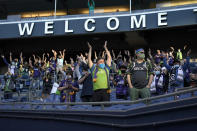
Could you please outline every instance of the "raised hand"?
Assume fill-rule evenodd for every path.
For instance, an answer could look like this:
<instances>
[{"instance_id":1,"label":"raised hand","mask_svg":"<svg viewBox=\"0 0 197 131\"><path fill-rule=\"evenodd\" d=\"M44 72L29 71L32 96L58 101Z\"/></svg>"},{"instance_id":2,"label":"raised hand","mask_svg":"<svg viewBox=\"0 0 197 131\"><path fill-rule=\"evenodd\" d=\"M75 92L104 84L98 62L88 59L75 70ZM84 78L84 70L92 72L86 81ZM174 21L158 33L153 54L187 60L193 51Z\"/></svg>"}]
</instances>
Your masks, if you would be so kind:
<instances>
[{"instance_id":1,"label":"raised hand","mask_svg":"<svg viewBox=\"0 0 197 131\"><path fill-rule=\"evenodd\" d=\"M130 56L130 51L128 49L128 56Z\"/></svg>"},{"instance_id":2,"label":"raised hand","mask_svg":"<svg viewBox=\"0 0 197 131\"><path fill-rule=\"evenodd\" d=\"M127 55L127 50L124 50L124 54Z\"/></svg>"},{"instance_id":3,"label":"raised hand","mask_svg":"<svg viewBox=\"0 0 197 131\"><path fill-rule=\"evenodd\" d=\"M162 52L162 56L165 57L168 55L163 51Z\"/></svg>"},{"instance_id":4,"label":"raised hand","mask_svg":"<svg viewBox=\"0 0 197 131\"><path fill-rule=\"evenodd\" d=\"M174 51L174 47L170 47L173 51Z\"/></svg>"},{"instance_id":5,"label":"raised hand","mask_svg":"<svg viewBox=\"0 0 197 131\"><path fill-rule=\"evenodd\" d=\"M107 49L107 41L105 41L104 48L105 49Z\"/></svg>"},{"instance_id":6,"label":"raised hand","mask_svg":"<svg viewBox=\"0 0 197 131\"><path fill-rule=\"evenodd\" d=\"M191 53L191 49L187 52L187 56L189 56Z\"/></svg>"},{"instance_id":7,"label":"raised hand","mask_svg":"<svg viewBox=\"0 0 197 131\"><path fill-rule=\"evenodd\" d=\"M149 47L148 53L151 54L151 49Z\"/></svg>"},{"instance_id":8,"label":"raised hand","mask_svg":"<svg viewBox=\"0 0 197 131\"><path fill-rule=\"evenodd\" d=\"M112 52L114 55L114 50L112 48Z\"/></svg>"},{"instance_id":9,"label":"raised hand","mask_svg":"<svg viewBox=\"0 0 197 131\"><path fill-rule=\"evenodd\" d=\"M187 47L187 46L186 44L184 47L184 51Z\"/></svg>"},{"instance_id":10,"label":"raised hand","mask_svg":"<svg viewBox=\"0 0 197 131\"><path fill-rule=\"evenodd\" d=\"M83 58L84 57L82 53L79 55Z\"/></svg>"},{"instance_id":11,"label":"raised hand","mask_svg":"<svg viewBox=\"0 0 197 131\"><path fill-rule=\"evenodd\" d=\"M89 49L92 49L92 47L89 42L87 42Z\"/></svg>"}]
</instances>

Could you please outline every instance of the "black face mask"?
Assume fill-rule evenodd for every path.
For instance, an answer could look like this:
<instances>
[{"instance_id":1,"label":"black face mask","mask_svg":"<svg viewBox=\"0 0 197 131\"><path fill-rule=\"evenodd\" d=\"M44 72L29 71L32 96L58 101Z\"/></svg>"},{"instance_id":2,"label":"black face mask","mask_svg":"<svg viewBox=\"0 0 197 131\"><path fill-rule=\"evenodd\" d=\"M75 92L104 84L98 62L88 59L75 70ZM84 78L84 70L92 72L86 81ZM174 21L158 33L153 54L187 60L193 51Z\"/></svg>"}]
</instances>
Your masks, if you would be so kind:
<instances>
[{"instance_id":1,"label":"black face mask","mask_svg":"<svg viewBox=\"0 0 197 131\"><path fill-rule=\"evenodd\" d=\"M125 74L126 72L126 70L121 70L121 73Z\"/></svg>"}]
</instances>

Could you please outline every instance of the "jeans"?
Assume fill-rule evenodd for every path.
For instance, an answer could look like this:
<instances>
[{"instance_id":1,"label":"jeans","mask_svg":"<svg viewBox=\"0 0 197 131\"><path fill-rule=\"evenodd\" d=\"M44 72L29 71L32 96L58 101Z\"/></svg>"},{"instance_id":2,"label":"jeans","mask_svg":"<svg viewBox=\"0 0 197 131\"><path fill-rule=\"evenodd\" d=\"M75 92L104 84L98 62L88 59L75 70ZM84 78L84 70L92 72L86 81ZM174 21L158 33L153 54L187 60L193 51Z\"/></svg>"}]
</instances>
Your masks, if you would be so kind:
<instances>
[{"instance_id":1,"label":"jeans","mask_svg":"<svg viewBox=\"0 0 197 131\"><path fill-rule=\"evenodd\" d=\"M94 15L94 10L89 10L89 15Z\"/></svg>"},{"instance_id":2,"label":"jeans","mask_svg":"<svg viewBox=\"0 0 197 131\"><path fill-rule=\"evenodd\" d=\"M60 101L60 95L54 94L55 93L51 94L50 95L50 101L55 103L59 103Z\"/></svg>"},{"instance_id":3,"label":"jeans","mask_svg":"<svg viewBox=\"0 0 197 131\"><path fill-rule=\"evenodd\" d=\"M171 85L169 91L171 93L176 91L176 90L184 87L184 83L180 83L180 84L175 86Z\"/></svg>"},{"instance_id":4,"label":"jeans","mask_svg":"<svg viewBox=\"0 0 197 131\"><path fill-rule=\"evenodd\" d=\"M34 77L33 82L32 88L35 89L39 89L40 87L40 82L39 78L35 78Z\"/></svg>"}]
</instances>

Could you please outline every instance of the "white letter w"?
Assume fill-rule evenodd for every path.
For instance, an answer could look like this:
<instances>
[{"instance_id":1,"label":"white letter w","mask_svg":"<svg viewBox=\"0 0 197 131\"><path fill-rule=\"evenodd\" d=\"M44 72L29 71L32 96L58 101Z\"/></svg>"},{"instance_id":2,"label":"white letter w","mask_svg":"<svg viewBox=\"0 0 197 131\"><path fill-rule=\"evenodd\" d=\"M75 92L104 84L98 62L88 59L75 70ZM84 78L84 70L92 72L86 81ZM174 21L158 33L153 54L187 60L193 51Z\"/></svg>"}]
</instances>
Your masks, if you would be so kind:
<instances>
[{"instance_id":1,"label":"white letter w","mask_svg":"<svg viewBox=\"0 0 197 131\"><path fill-rule=\"evenodd\" d=\"M23 27L22 28L21 22L19 25L18 23L19 31L19 32L22 37L25 33L25 31L27 31L27 35L31 35L32 33L32 31L34 27L34 23L31 23L31 27L29 27L28 23L25 23Z\"/></svg>"}]
</instances>

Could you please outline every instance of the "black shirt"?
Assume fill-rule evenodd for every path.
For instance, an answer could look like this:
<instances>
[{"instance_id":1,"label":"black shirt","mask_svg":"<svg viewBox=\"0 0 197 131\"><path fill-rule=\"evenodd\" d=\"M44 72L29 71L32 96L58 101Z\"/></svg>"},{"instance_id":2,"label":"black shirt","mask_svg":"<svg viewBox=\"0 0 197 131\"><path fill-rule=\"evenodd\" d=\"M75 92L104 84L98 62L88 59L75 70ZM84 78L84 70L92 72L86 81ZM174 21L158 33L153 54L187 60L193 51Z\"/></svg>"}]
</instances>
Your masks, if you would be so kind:
<instances>
[{"instance_id":1,"label":"black shirt","mask_svg":"<svg viewBox=\"0 0 197 131\"><path fill-rule=\"evenodd\" d=\"M89 96L93 94L93 83L91 74L90 73L88 77L85 77L87 78L83 81L82 85L83 84L82 92L81 93L81 97L89 95ZM83 74L83 76L81 78L85 76Z\"/></svg>"},{"instance_id":2,"label":"black shirt","mask_svg":"<svg viewBox=\"0 0 197 131\"><path fill-rule=\"evenodd\" d=\"M131 82L133 86L134 87L140 89L141 89L147 86L148 84L150 74L152 74L153 70L152 71L152 67L148 62L144 62L140 63L135 62L133 63L132 63L128 70L128 72L131 76Z\"/></svg>"}]
</instances>

